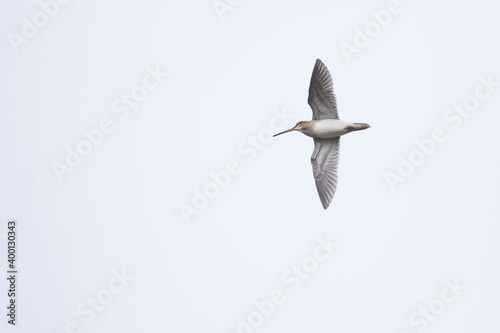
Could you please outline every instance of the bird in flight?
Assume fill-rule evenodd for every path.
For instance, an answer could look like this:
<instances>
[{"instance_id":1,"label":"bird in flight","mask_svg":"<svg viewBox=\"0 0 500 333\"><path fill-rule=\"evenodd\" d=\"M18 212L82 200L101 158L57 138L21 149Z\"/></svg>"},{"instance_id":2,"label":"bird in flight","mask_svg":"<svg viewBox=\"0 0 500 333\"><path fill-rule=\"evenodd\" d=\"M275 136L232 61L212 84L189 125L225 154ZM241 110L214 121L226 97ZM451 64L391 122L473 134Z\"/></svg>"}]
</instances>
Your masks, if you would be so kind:
<instances>
[{"instance_id":1,"label":"bird in flight","mask_svg":"<svg viewBox=\"0 0 500 333\"><path fill-rule=\"evenodd\" d=\"M352 132L367 129L370 125L363 123L356 123L346 122L339 119L336 104L336 98L333 91L333 85L330 73L327 68L320 59L317 59L312 74L309 90L308 103L313 111L313 116L311 121L300 121L292 128L274 135L275 136L294 131L298 131L314 139L314 149L311 159L316 186L323 208L327 209L333 198L337 187L337 176L339 156L339 144L340 136Z\"/></svg>"}]
</instances>

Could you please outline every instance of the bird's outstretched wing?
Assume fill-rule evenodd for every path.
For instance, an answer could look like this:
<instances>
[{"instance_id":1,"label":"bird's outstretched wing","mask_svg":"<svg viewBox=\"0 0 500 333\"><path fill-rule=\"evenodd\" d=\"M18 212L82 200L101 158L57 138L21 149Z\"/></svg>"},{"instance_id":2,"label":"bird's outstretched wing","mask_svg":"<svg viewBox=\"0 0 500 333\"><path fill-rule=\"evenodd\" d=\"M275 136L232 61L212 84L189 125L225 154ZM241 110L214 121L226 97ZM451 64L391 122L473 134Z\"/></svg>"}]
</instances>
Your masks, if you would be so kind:
<instances>
[{"instance_id":1,"label":"bird's outstretched wing","mask_svg":"<svg viewBox=\"0 0 500 333\"><path fill-rule=\"evenodd\" d=\"M329 205L334 196L337 186L337 176L339 157L339 145L340 137L334 137L336 138L324 139L314 139L314 143L315 145L313 153L311 157L311 163L313 167L313 173L318 193L324 209L326 209Z\"/></svg>"},{"instance_id":2,"label":"bird's outstretched wing","mask_svg":"<svg viewBox=\"0 0 500 333\"><path fill-rule=\"evenodd\" d=\"M338 114L336 104L336 98L333 91L333 85L330 73L327 68L320 59L317 59L313 70L309 90L308 103L312 109L313 113L313 120L330 119L338 119Z\"/></svg>"}]
</instances>

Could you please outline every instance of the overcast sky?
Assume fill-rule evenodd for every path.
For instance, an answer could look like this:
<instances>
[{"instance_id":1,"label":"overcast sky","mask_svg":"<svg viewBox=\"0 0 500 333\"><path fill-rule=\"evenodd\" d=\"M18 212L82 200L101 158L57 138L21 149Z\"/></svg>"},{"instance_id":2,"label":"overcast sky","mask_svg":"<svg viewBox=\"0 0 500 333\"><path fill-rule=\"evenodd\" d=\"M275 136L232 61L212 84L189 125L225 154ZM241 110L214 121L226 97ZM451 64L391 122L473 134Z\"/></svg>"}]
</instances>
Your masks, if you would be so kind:
<instances>
[{"instance_id":1,"label":"overcast sky","mask_svg":"<svg viewBox=\"0 0 500 333\"><path fill-rule=\"evenodd\" d=\"M1 99L0 268L7 277L7 222L15 218L17 259L16 298L7 296L8 280L0 284L0 304L16 301L16 332L145 332L332 333L498 332L500 299L498 189L499 185L500 64L498 5L486 0L440 1L273 1L237 0L110 2L95 1L25 0L4 5L1 15ZM314 140L296 132L271 139L271 135L312 117L306 96L315 59L320 58L331 71L341 120L368 123L373 127L341 138L338 188L330 207L324 211L316 191L310 161ZM14 332L4 306L1 332Z\"/></svg>"}]
</instances>

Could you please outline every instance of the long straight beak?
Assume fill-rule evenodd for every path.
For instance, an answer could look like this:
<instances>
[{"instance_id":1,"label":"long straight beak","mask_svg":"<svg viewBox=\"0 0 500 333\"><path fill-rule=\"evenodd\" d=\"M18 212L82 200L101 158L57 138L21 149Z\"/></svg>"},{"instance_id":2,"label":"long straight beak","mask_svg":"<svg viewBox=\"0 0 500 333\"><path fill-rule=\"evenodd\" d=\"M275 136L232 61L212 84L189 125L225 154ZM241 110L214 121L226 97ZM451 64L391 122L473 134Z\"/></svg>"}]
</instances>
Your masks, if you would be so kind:
<instances>
[{"instance_id":1,"label":"long straight beak","mask_svg":"<svg viewBox=\"0 0 500 333\"><path fill-rule=\"evenodd\" d=\"M295 128L291 128L291 129L286 130L277 134L273 135L273 137L286 133L291 131L295 130Z\"/></svg>"}]
</instances>

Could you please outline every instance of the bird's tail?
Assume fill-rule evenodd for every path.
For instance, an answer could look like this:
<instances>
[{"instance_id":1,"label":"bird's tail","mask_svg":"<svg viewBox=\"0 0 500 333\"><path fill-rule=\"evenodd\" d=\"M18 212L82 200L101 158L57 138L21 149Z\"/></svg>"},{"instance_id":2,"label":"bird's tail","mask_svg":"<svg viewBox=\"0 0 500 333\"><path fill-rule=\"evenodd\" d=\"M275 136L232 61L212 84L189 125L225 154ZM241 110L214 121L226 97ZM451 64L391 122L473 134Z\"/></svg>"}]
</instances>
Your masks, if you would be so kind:
<instances>
[{"instance_id":1,"label":"bird's tail","mask_svg":"<svg viewBox=\"0 0 500 333\"><path fill-rule=\"evenodd\" d=\"M350 131L356 131L363 130L371 127L369 126L371 125L364 123L354 123L346 127Z\"/></svg>"}]
</instances>

